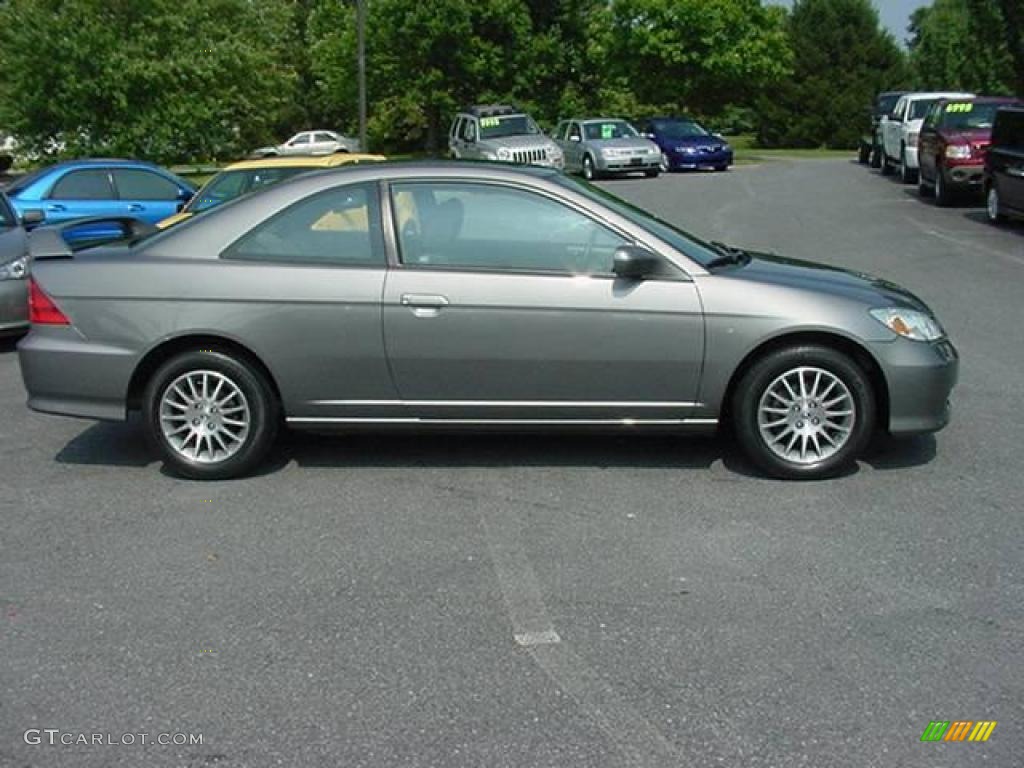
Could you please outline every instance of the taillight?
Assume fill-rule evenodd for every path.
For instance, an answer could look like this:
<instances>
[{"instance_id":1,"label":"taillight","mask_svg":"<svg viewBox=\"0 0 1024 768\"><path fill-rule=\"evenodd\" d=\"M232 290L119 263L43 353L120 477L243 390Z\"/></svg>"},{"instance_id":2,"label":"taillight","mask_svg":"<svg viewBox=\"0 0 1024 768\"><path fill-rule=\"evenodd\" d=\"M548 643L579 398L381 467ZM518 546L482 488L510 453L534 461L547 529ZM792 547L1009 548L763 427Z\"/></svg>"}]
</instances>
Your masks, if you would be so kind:
<instances>
[{"instance_id":1,"label":"taillight","mask_svg":"<svg viewBox=\"0 0 1024 768\"><path fill-rule=\"evenodd\" d=\"M70 321L38 285L34 278L29 279L29 319L32 324L55 325L70 325Z\"/></svg>"}]
</instances>

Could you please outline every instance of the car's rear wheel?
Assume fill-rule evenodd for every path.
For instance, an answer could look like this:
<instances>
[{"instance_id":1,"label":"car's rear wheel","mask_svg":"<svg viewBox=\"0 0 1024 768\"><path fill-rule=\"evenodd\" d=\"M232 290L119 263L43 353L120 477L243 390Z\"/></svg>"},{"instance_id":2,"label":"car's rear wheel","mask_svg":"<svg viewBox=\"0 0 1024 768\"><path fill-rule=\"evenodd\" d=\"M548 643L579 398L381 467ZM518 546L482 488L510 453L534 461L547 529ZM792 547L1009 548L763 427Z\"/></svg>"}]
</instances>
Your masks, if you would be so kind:
<instances>
[{"instance_id":1,"label":"car's rear wheel","mask_svg":"<svg viewBox=\"0 0 1024 768\"><path fill-rule=\"evenodd\" d=\"M261 461L273 442L280 420L277 399L265 378L255 367L235 356L213 349L191 351L175 356L157 370L145 390L143 407L148 436L158 449L170 469L191 479L218 480L244 475Z\"/></svg>"},{"instance_id":2,"label":"car's rear wheel","mask_svg":"<svg viewBox=\"0 0 1024 768\"><path fill-rule=\"evenodd\" d=\"M717 165L719 166L715 166L715 171L718 172L724 172L728 170L728 165Z\"/></svg>"},{"instance_id":3,"label":"car's rear wheel","mask_svg":"<svg viewBox=\"0 0 1024 768\"><path fill-rule=\"evenodd\" d=\"M870 439L875 425L875 400L871 385L863 370L849 357L833 349L817 346L799 346L778 350L759 359L745 374L735 389L733 408L736 431L741 446L758 466L772 476L793 479L817 479L831 476L852 464Z\"/></svg>"},{"instance_id":4,"label":"car's rear wheel","mask_svg":"<svg viewBox=\"0 0 1024 768\"><path fill-rule=\"evenodd\" d=\"M988 219L991 223L998 224L1006 222L1006 217L1002 210L1002 206L1000 197L997 186L991 183L986 195L986 212Z\"/></svg>"},{"instance_id":5,"label":"car's rear wheel","mask_svg":"<svg viewBox=\"0 0 1024 768\"><path fill-rule=\"evenodd\" d=\"M881 168L882 162L882 156L881 149L877 146L872 148L870 162L870 166L875 169Z\"/></svg>"},{"instance_id":6,"label":"car's rear wheel","mask_svg":"<svg viewBox=\"0 0 1024 768\"><path fill-rule=\"evenodd\" d=\"M917 180L917 171L908 167L906 152L905 147L901 149L899 165L899 172L900 180L905 184L914 184Z\"/></svg>"},{"instance_id":7,"label":"car's rear wheel","mask_svg":"<svg viewBox=\"0 0 1024 768\"><path fill-rule=\"evenodd\" d=\"M869 163L871 155L871 149L870 145L862 144L859 149L858 162L865 165Z\"/></svg>"},{"instance_id":8,"label":"car's rear wheel","mask_svg":"<svg viewBox=\"0 0 1024 768\"><path fill-rule=\"evenodd\" d=\"M921 198L928 198L932 197L934 193L934 189L925 179L923 172L919 174L918 183L918 193Z\"/></svg>"},{"instance_id":9,"label":"car's rear wheel","mask_svg":"<svg viewBox=\"0 0 1024 768\"><path fill-rule=\"evenodd\" d=\"M881 151L881 159L880 163L881 175L888 176L893 173L893 165L884 148Z\"/></svg>"}]
</instances>

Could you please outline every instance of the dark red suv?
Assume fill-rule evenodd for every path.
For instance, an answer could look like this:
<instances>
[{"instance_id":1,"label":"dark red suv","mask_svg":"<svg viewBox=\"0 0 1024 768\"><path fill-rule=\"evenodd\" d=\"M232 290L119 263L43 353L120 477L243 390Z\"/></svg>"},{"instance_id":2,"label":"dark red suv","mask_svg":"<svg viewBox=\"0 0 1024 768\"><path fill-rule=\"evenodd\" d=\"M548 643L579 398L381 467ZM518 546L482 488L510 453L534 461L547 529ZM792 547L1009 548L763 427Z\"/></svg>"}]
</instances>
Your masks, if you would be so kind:
<instances>
[{"instance_id":1,"label":"dark red suv","mask_svg":"<svg viewBox=\"0 0 1024 768\"><path fill-rule=\"evenodd\" d=\"M991 97L978 97L966 99L940 100L927 113L919 138L919 191L922 197L934 195L939 206L950 204L958 192L981 192L983 186L985 157L991 138L996 112L1000 107L1019 106L1020 102L1014 98Z\"/></svg>"}]
</instances>

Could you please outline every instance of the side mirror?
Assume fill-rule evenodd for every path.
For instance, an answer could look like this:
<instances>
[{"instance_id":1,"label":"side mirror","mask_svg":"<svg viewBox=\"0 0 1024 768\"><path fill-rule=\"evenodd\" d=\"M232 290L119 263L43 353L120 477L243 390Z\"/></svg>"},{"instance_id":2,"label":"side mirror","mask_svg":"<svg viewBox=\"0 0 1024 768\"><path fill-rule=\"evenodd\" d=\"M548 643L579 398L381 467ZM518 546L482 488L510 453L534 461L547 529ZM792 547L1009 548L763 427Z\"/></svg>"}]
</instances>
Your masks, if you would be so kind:
<instances>
[{"instance_id":1,"label":"side mirror","mask_svg":"<svg viewBox=\"0 0 1024 768\"><path fill-rule=\"evenodd\" d=\"M45 211L41 209L27 209L20 218L24 227L33 227L43 223L45 221L46 217Z\"/></svg>"},{"instance_id":2,"label":"side mirror","mask_svg":"<svg viewBox=\"0 0 1024 768\"><path fill-rule=\"evenodd\" d=\"M626 245L618 248L613 254L613 274L620 278L632 280L642 280L658 273L661 266L661 261L659 257L643 247L631 245Z\"/></svg>"}]
</instances>

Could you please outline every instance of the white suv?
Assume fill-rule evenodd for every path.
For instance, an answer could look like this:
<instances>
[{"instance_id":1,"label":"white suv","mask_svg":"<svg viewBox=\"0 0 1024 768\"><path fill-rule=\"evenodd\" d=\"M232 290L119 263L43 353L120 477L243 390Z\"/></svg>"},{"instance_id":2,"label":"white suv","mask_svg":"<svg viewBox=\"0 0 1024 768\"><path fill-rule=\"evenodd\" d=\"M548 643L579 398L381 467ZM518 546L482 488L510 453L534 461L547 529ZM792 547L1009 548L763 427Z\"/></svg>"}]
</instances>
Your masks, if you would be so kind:
<instances>
[{"instance_id":1,"label":"white suv","mask_svg":"<svg viewBox=\"0 0 1024 768\"><path fill-rule=\"evenodd\" d=\"M888 175L898 168L902 182L909 184L917 181L919 171L918 152L918 139L925 115L933 104L940 99L958 99L973 98L975 94L959 92L913 92L902 96L889 116L883 117L880 129L882 136L882 174Z\"/></svg>"}]
</instances>

